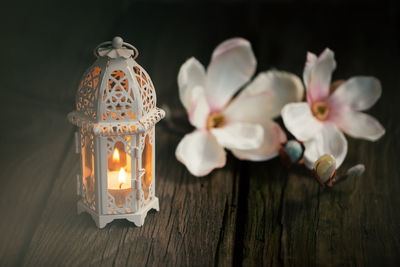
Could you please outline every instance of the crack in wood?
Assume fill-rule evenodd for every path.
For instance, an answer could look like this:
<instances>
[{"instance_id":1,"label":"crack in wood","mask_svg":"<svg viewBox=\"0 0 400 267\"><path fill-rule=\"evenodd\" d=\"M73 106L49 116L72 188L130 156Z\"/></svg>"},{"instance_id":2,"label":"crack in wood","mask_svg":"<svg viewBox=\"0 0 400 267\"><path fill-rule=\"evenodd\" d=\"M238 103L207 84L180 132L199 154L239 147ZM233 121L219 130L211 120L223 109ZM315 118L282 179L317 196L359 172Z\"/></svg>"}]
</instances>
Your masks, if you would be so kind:
<instances>
[{"instance_id":1,"label":"crack in wood","mask_svg":"<svg viewBox=\"0 0 400 267\"><path fill-rule=\"evenodd\" d=\"M219 259L221 247L224 238L224 234L227 227L228 221L227 223L228 217L228 199L226 199L225 202L224 213L223 217L222 224L218 241L216 248L215 259L215 266L219 266Z\"/></svg>"},{"instance_id":2,"label":"crack in wood","mask_svg":"<svg viewBox=\"0 0 400 267\"><path fill-rule=\"evenodd\" d=\"M288 184L288 180L291 177L287 177L283 186L281 193L279 207L278 212L279 224L278 224L280 228L279 231L280 231L280 235L278 247L279 254L278 259L280 266L284 266L284 251L285 247L284 234L284 223L283 221L284 213L283 213L285 201L284 200L285 195Z\"/></svg>"},{"instance_id":3,"label":"crack in wood","mask_svg":"<svg viewBox=\"0 0 400 267\"><path fill-rule=\"evenodd\" d=\"M249 185L249 181L248 176L249 170L248 161L240 164L241 168L239 174L239 188L238 195L237 214L242 216L236 216L236 222L234 247L233 264L235 266L241 266L243 261L244 240L245 226L247 220L248 212L248 205Z\"/></svg>"}]
</instances>

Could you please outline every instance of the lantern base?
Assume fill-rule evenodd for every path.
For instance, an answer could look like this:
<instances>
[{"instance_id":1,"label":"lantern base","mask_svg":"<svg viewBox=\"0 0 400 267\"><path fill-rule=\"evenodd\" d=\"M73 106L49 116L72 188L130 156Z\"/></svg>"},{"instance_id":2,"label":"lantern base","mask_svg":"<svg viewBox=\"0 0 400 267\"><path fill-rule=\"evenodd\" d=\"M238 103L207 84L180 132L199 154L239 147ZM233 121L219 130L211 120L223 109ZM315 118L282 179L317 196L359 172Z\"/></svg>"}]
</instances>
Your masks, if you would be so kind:
<instances>
[{"instance_id":1,"label":"lantern base","mask_svg":"<svg viewBox=\"0 0 400 267\"><path fill-rule=\"evenodd\" d=\"M77 206L77 211L79 215L83 212L86 212L90 214L92 218L95 222L98 228L103 228L109 223L116 219L126 219L129 221L134 223L138 227L142 226L149 210L154 209L159 212L159 201L157 197L154 197L152 201L151 201L144 207L138 211L134 213L118 214L110 214L106 215L98 214L85 205L82 201L78 201Z\"/></svg>"}]
</instances>

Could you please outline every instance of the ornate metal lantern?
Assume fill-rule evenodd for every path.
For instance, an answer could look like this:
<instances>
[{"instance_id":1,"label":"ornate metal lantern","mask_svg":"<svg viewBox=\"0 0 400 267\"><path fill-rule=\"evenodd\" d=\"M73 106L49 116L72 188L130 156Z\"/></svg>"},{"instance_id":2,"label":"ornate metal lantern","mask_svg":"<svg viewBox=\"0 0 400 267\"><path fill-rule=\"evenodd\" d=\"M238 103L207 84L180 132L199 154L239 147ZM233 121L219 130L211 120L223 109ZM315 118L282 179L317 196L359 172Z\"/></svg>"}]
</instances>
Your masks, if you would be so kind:
<instances>
[{"instance_id":1,"label":"ornate metal lantern","mask_svg":"<svg viewBox=\"0 0 400 267\"><path fill-rule=\"evenodd\" d=\"M156 107L156 95L153 84L148 74L135 60L138 55L137 49L128 43L124 43L120 37L115 37L112 42L105 42L96 47L94 51L97 59L84 75L80 83L76 97L76 110L68 114L69 121L78 127L79 131L75 134L77 151L81 156L81 172L77 176L79 201L78 202L78 214L82 212L88 212L95 221L98 227L102 228L108 223L115 219L125 218L140 227L143 223L148 211L152 209L159 210L159 202L155 194L155 124L165 116L165 112Z\"/></svg>"}]
</instances>

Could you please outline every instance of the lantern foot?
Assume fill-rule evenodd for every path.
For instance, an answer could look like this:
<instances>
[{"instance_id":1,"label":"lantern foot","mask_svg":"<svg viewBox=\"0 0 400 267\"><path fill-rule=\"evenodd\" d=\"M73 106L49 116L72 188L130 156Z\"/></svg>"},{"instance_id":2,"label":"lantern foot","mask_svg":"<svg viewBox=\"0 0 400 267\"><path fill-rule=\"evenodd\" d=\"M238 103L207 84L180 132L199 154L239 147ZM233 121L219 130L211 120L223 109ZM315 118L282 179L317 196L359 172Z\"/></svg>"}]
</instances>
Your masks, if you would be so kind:
<instances>
[{"instance_id":1,"label":"lantern foot","mask_svg":"<svg viewBox=\"0 0 400 267\"><path fill-rule=\"evenodd\" d=\"M94 221L95 221L98 228L104 228L107 224L111 222L115 219L126 219L134 224L139 227L143 225L146 217L149 210L154 209L159 212L159 201L157 197L154 197L152 201L151 201L145 206L135 213L117 214L99 215L88 207L81 201L78 202L77 208L78 214L85 212L89 213Z\"/></svg>"}]
</instances>

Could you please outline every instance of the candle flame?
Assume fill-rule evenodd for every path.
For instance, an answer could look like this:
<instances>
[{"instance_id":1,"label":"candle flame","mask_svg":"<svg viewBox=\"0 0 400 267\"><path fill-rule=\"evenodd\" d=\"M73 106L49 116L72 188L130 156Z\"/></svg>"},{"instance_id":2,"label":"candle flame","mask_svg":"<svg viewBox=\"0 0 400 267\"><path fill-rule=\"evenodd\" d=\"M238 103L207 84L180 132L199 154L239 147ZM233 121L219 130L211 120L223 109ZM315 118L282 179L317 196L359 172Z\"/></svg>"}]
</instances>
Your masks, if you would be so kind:
<instances>
[{"instance_id":1,"label":"candle flame","mask_svg":"<svg viewBox=\"0 0 400 267\"><path fill-rule=\"evenodd\" d=\"M115 149L113 153L113 160L115 161L119 161L120 159L120 158L119 154L118 149Z\"/></svg>"},{"instance_id":2,"label":"candle flame","mask_svg":"<svg viewBox=\"0 0 400 267\"><path fill-rule=\"evenodd\" d=\"M120 184L120 188L122 187L122 183L123 185L126 181L126 174L124 168L121 168L121 169L119 173L118 180Z\"/></svg>"}]
</instances>

